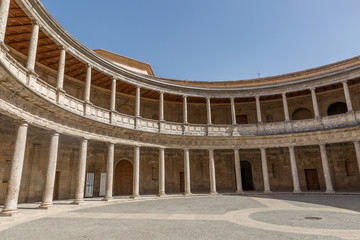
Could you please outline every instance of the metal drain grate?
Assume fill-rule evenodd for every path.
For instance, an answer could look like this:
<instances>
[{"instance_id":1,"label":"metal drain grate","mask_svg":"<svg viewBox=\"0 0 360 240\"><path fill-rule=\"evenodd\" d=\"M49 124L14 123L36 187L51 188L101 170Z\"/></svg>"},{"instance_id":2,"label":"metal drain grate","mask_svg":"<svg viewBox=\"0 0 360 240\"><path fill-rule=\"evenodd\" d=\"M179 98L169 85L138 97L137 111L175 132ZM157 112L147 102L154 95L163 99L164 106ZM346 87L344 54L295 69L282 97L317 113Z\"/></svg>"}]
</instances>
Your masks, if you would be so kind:
<instances>
[{"instance_id":1,"label":"metal drain grate","mask_svg":"<svg viewBox=\"0 0 360 240\"><path fill-rule=\"evenodd\" d=\"M311 217L306 217L303 219L312 220L319 220L323 219L319 217L315 217L309 216Z\"/></svg>"}]
</instances>

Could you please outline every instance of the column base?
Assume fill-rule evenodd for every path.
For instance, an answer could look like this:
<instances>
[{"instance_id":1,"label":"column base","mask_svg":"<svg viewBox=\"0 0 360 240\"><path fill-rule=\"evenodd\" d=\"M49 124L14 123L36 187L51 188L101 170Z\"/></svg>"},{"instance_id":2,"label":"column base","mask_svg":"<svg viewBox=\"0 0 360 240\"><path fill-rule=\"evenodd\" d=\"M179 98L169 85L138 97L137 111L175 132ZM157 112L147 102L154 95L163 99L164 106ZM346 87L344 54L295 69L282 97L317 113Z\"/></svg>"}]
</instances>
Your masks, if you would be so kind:
<instances>
[{"instance_id":1,"label":"column base","mask_svg":"<svg viewBox=\"0 0 360 240\"><path fill-rule=\"evenodd\" d=\"M192 195L192 193L190 192L186 192L182 194L187 197L193 196Z\"/></svg>"},{"instance_id":2,"label":"column base","mask_svg":"<svg viewBox=\"0 0 360 240\"><path fill-rule=\"evenodd\" d=\"M302 193L302 191L300 190L294 190L293 193L298 194L298 193Z\"/></svg>"},{"instance_id":3,"label":"column base","mask_svg":"<svg viewBox=\"0 0 360 240\"><path fill-rule=\"evenodd\" d=\"M333 190L327 190L326 189L325 194L335 194L335 191Z\"/></svg>"},{"instance_id":4,"label":"column base","mask_svg":"<svg viewBox=\"0 0 360 240\"><path fill-rule=\"evenodd\" d=\"M20 214L18 210L18 209L9 210L5 210L3 209L1 213L0 211L0 216L7 217L12 217L16 215Z\"/></svg>"},{"instance_id":5,"label":"column base","mask_svg":"<svg viewBox=\"0 0 360 240\"><path fill-rule=\"evenodd\" d=\"M212 195L216 195L219 194L215 191L210 191L209 194Z\"/></svg>"},{"instance_id":6,"label":"column base","mask_svg":"<svg viewBox=\"0 0 360 240\"><path fill-rule=\"evenodd\" d=\"M141 199L140 195L133 195L129 197L133 199L135 200L140 199Z\"/></svg>"},{"instance_id":7,"label":"column base","mask_svg":"<svg viewBox=\"0 0 360 240\"><path fill-rule=\"evenodd\" d=\"M100 200L104 201L110 201L114 200L113 197L104 197L104 198Z\"/></svg>"},{"instance_id":8,"label":"column base","mask_svg":"<svg viewBox=\"0 0 360 240\"><path fill-rule=\"evenodd\" d=\"M270 190L264 190L264 193L267 194L271 194L273 192Z\"/></svg>"},{"instance_id":9,"label":"column base","mask_svg":"<svg viewBox=\"0 0 360 240\"><path fill-rule=\"evenodd\" d=\"M244 191L243 190L239 190L234 193L240 195L244 194Z\"/></svg>"},{"instance_id":10,"label":"column base","mask_svg":"<svg viewBox=\"0 0 360 240\"><path fill-rule=\"evenodd\" d=\"M74 200L71 204L77 205L81 205L85 203L86 202L82 199L78 199Z\"/></svg>"},{"instance_id":11,"label":"column base","mask_svg":"<svg viewBox=\"0 0 360 240\"><path fill-rule=\"evenodd\" d=\"M156 195L159 197L166 197L166 194L164 193L160 193Z\"/></svg>"},{"instance_id":12,"label":"column base","mask_svg":"<svg viewBox=\"0 0 360 240\"><path fill-rule=\"evenodd\" d=\"M36 209L40 209L47 210L54 207L53 203L43 203Z\"/></svg>"}]
</instances>

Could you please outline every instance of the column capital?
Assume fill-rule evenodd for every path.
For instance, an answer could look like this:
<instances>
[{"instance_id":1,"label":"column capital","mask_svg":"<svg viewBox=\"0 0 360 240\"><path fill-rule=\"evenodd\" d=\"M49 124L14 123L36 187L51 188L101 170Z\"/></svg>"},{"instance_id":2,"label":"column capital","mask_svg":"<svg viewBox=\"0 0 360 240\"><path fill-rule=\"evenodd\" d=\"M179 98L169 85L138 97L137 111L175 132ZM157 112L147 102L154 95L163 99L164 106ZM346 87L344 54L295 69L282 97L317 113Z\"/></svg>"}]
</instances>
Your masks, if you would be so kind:
<instances>
[{"instance_id":1,"label":"column capital","mask_svg":"<svg viewBox=\"0 0 360 240\"><path fill-rule=\"evenodd\" d=\"M347 84L348 80L342 80L341 83L343 84Z\"/></svg>"},{"instance_id":2,"label":"column capital","mask_svg":"<svg viewBox=\"0 0 360 240\"><path fill-rule=\"evenodd\" d=\"M164 91L160 91L159 93L160 95L164 95L165 92Z\"/></svg>"},{"instance_id":3,"label":"column capital","mask_svg":"<svg viewBox=\"0 0 360 240\"><path fill-rule=\"evenodd\" d=\"M316 88L314 87L312 87L308 89L312 92L315 92L316 90Z\"/></svg>"},{"instance_id":4,"label":"column capital","mask_svg":"<svg viewBox=\"0 0 360 240\"><path fill-rule=\"evenodd\" d=\"M91 68L93 68L92 64L88 63L86 63L86 67L89 68L93 69Z\"/></svg>"},{"instance_id":5,"label":"column capital","mask_svg":"<svg viewBox=\"0 0 360 240\"><path fill-rule=\"evenodd\" d=\"M164 150L168 149L164 146L162 146L158 148L160 149L158 150Z\"/></svg>"},{"instance_id":6,"label":"column capital","mask_svg":"<svg viewBox=\"0 0 360 240\"><path fill-rule=\"evenodd\" d=\"M24 125L28 125L29 123L27 120L23 119L18 119L14 120L17 126Z\"/></svg>"},{"instance_id":7,"label":"column capital","mask_svg":"<svg viewBox=\"0 0 360 240\"><path fill-rule=\"evenodd\" d=\"M233 101L235 100L235 97L230 97L230 100Z\"/></svg>"},{"instance_id":8,"label":"column capital","mask_svg":"<svg viewBox=\"0 0 360 240\"><path fill-rule=\"evenodd\" d=\"M59 136L60 134L58 131L54 130L52 130L51 133L52 136Z\"/></svg>"},{"instance_id":9,"label":"column capital","mask_svg":"<svg viewBox=\"0 0 360 240\"><path fill-rule=\"evenodd\" d=\"M326 143L322 143L318 144L320 147L325 147L326 145Z\"/></svg>"},{"instance_id":10,"label":"column capital","mask_svg":"<svg viewBox=\"0 0 360 240\"><path fill-rule=\"evenodd\" d=\"M134 86L138 89L141 89L141 86L140 85L136 85Z\"/></svg>"},{"instance_id":11,"label":"column capital","mask_svg":"<svg viewBox=\"0 0 360 240\"><path fill-rule=\"evenodd\" d=\"M282 97L286 97L287 92L283 92L281 93Z\"/></svg>"},{"instance_id":12,"label":"column capital","mask_svg":"<svg viewBox=\"0 0 360 240\"><path fill-rule=\"evenodd\" d=\"M211 151L212 152L216 149L212 147L211 147L209 148L208 149L209 153Z\"/></svg>"},{"instance_id":13,"label":"column capital","mask_svg":"<svg viewBox=\"0 0 360 240\"><path fill-rule=\"evenodd\" d=\"M233 151L239 151L241 149L239 148L233 148Z\"/></svg>"},{"instance_id":14,"label":"column capital","mask_svg":"<svg viewBox=\"0 0 360 240\"><path fill-rule=\"evenodd\" d=\"M59 50L62 50L67 51L67 49L64 45L60 45L59 48Z\"/></svg>"},{"instance_id":15,"label":"column capital","mask_svg":"<svg viewBox=\"0 0 360 240\"><path fill-rule=\"evenodd\" d=\"M188 96L189 95L181 95L183 96L181 97L186 99Z\"/></svg>"},{"instance_id":16,"label":"column capital","mask_svg":"<svg viewBox=\"0 0 360 240\"><path fill-rule=\"evenodd\" d=\"M116 82L117 80L118 79L114 76L111 78L113 79L111 80Z\"/></svg>"},{"instance_id":17,"label":"column capital","mask_svg":"<svg viewBox=\"0 0 360 240\"><path fill-rule=\"evenodd\" d=\"M206 100L209 101L211 100L211 97L206 97Z\"/></svg>"},{"instance_id":18,"label":"column capital","mask_svg":"<svg viewBox=\"0 0 360 240\"><path fill-rule=\"evenodd\" d=\"M260 96L259 95L255 95L255 99L260 99Z\"/></svg>"},{"instance_id":19,"label":"column capital","mask_svg":"<svg viewBox=\"0 0 360 240\"><path fill-rule=\"evenodd\" d=\"M289 145L288 148L291 149L289 148L294 149L295 147L295 145Z\"/></svg>"},{"instance_id":20,"label":"column capital","mask_svg":"<svg viewBox=\"0 0 360 240\"><path fill-rule=\"evenodd\" d=\"M184 151L189 151L191 149L188 147L183 148Z\"/></svg>"},{"instance_id":21,"label":"column capital","mask_svg":"<svg viewBox=\"0 0 360 240\"><path fill-rule=\"evenodd\" d=\"M36 20L32 20L31 22L33 26L36 25L38 25L40 28L40 25L38 21Z\"/></svg>"}]
</instances>

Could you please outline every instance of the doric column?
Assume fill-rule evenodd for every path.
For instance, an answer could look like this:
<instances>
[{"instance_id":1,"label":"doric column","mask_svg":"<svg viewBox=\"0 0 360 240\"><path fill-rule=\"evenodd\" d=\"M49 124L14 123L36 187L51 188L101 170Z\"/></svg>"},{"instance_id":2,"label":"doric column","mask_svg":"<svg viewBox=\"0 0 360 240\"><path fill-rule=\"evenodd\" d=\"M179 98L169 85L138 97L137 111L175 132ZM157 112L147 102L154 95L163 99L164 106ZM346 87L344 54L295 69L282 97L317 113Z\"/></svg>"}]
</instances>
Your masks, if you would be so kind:
<instances>
[{"instance_id":1,"label":"doric column","mask_svg":"<svg viewBox=\"0 0 360 240\"><path fill-rule=\"evenodd\" d=\"M264 189L264 193L271 193L270 185L269 180L268 169L266 153L266 149L264 148L260 148L261 152L262 169L263 173Z\"/></svg>"},{"instance_id":2,"label":"doric column","mask_svg":"<svg viewBox=\"0 0 360 240\"><path fill-rule=\"evenodd\" d=\"M354 141L354 144L356 155L358 165L358 169L360 173L360 145L359 141Z\"/></svg>"},{"instance_id":3,"label":"doric column","mask_svg":"<svg viewBox=\"0 0 360 240\"><path fill-rule=\"evenodd\" d=\"M283 107L284 109L285 121L289 121L290 120L288 106L286 95L286 93L282 93Z\"/></svg>"},{"instance_id":4,"label":"doric column","mask_svg":"<svg viewBox=\"0 0 360 240\"><path fill-rule=\"evenodd\" d=\"M164 121L164 92L160 92L159 103L159 119L160 121Z\"/></svg>"},{"instance_id":5,"label":"doric column","mask_svg":"<svg viewBox=\"0 0 360 240\"><path fill-rule=\"evenodd\" d=\"M37 21L33 21L33 26L30 41L28 52L27 67L27 69L30 73L35 74L35 66L37 49L38 43L39 29L39 25Z\"/></svg>"},{"instance_id":6,"label":"doric column","mask_svg":"<svg viewBox=\"0 0 360 240\"><path fill-rule=\"evenodd\" d=\"M211 102L209 97L206 98L207 115L207 124L210 125L212 124L211 113Z\"/></svg>"},{"instance_id":7,"label":"doric column","mask_svg":"<svg viewBox=\"0 0 360 240\"><path fill-rule=\"evenodd\" d=\"M87 151L88 141L87 139L83 139L82 141L81 139L80 153L78 167L78 171L76 187L75 199L72 204L79 204L84 203L84 191L85 185L86 169Z\"/></svg>"},{"instance_id":8,"label":"doric column","mask_svg":"<svg viewBox=\"0 0 360 240\"><path fill-rule=\"evenodd\" d=\"M56 132L52 134L51 138L49 155L45 183L41 206L40 204L39 208L42 209L48 209L48 208L53 206L54 185L55 181L56 169L58 155L59 133Z\"/></svg>"},{"instance_id":9,"label":"doric column","mask_svg":"<svg viewBox=\"0 0 360 240\"><path fill-rule=\"evenodd\" d=\"M60 50L60 54L58 66L57 84L57 89L61 91L63 91L64 76L65 66L66 55L66 51L64 47L61 47Z\"/></svg>"},{"instance_id":10,"label":"doric column","mask_svg":"<svg viewBox=\"0 0 360 240\"><path fill-rule=\"evenodd\" d=\"M262 123L261 107L260 104L260 96L255 96L256 100L256 105L257 115L258 123Z\"/></svg>"},{"instance_id":11,"label":"doric column","mask_svg":"<svg viewBox=\"0 0 360 240\"><path fill-rule=\"evenodd\" d=\"M234 98L230 98L231 104L231 112L232 120L232 124L234 125L238 124L236 122L236 111L235 107Z\"/></svg>"},{"instance_id":12,"label":"doric column","mask_svg":"<svg viewBox=\"0 0 360 240\"><path fill-rule=\"evenodd\" d=\"M140 166L140 148L139 146L135 146L134 149L134 156L133 173L133 191L132 198L136 199L139 198L140 198L139 191L139 184Z\"/></svg>"},{"instance_id":13,"label":"doric column","mask_svg":"<svg viewBox=\"0 0 360 240\"><path fill-rule=\"evenodd\" d=\"M187 97L185 94L183 97L183 123L186 124L188 123L188 114L187 101Z\"/></svg>"},{"instance_id":14,"label":"doric column","mask_svg":"<svg viewBox=\"0 0 360 240\"><path fill-rule=\"evenodd\" d=\"M189 154L189 150L190 149L186 148L184 150L184 189L185 187L184 195L191 195L191 191L190 176L190 163Z\"/></svg>"},{"instance_id":15,"label":"doric column","mask_svg":"<svg viewBox=\"0 0 360 240\"><path fill-rule=\"evenodd\" d=\"M318 105L316 94L316 92L315 88L311 88L310 90L311 92L312 100L314 111L315 118L319 118L320 117Z\"/></svg>"},{"instance_id":16,"label":"doric column","mask_svg":"<svg viewBox=\"0 0 360 240\"><path fill-rule=\"evenodd\" d=\"M3 43L5 38L6 29L7 25L8 16L10 4L10 0L2 0L0 6L0 43Z\"/></svg>"},{"instance_id":17,"label":"doric column","mask_svg":"<svg viewBox=\"0 0 360 240\"><path fill-rule=\"evenodd\" d=\"M215 168L214 155L214 151L213 149L209 149L209 160L210 182L210 194L217 194L216 187L216 181Z\"/></svg>"},{"instance_id":18,"label":"doric column","mask_svg":"<svg viewBox=\"0 0 360 240\"><path fill-rule=\"evenodd\" d=\"M293 183L294 190L292 191L295 193L301 193L300 185L299 182L297 166L295 153L294 148L293 146L289 146L289 151L291 167Z\"/></svg>"},{"instance_id":19,"label":"doric column","mask_svg":"<svg viewBox=\"0 0 360 240\"><path fill-rule=\"evenodd\" d=\"M333 188L333 184L332 183L330 170L327 156L326 149L325 145L323 144L320 145L320 150L322 163L324 175L326 187L326 193L333 193L335 192Z\"/></svg>"},{"instance_id":20,"label":"doric column","mask_svg":"<svg viewBox=\"0 0 360 240\"><path fill-rule=\"evenodd\" d=\"M164 148L160 148L159 151L159 194L157 194L161 197L166 195L165 192L165 150Z\"/></svg>"},{"instance_id":21,"label":"doric column","mask_svg":"<svg viewBox=\"0 0 360 240\"><path fill-rule=\"evenodd\" d=\"M135 117L140 117L140 87L138 86L136 86L136 102L135 106L136 104L135 109Z\"/></svg>"},{"instance_id":22,"label":"doric column","mask_svg":"<svg viewBox=\"0 0 360 240\"><path fill-rule=\"evenodd\" d=\"M25 152L27 135L28 125L26 122L22 122L18 128L17 135L14 152L12 160L11 170L7 188L7 193L4 204L4 207L0 215L5 216L11 216L18 213L17 209L18 199L20 189L21 177L23 168L24 156Z\"/></svg>"},{"instance_id":23,"label":"doric column","mask_svg":"<svg viewBox=\"0 0 360 240\"><path fill-rule=\"evenodd\" d=\"M342 81L344 92L345 97L347 106L348 112L352 112L353 110L353 108L350 94L348 86L347 81Z\"/></svg>"},{"instance_id":24,"label":"doric column","mask_svg":"<svg viewBox=\"0 0 360 240\"><path fill-rule=\"evenodd\" d=\"M85 87L84 96L84 100L86 103L90 103L90 98L91 84L91 80L92 68L90 64L88 64L87 67L86 78Z\"/></svg>"},{"instance_id":25,"label":"doric column","mask_svg":"<svg viewBox=\"0 0 360 240\"><path fill-rule=\"evenodd\" d=\"M243 193L242 183L241 174L241 166L239 153L239 149L234 149L235 163L235 169L236 187L236 193L239 194Z\"/></svg>"},{"instance_id":26,"label":"doric column","mask_svg":"<svg viewBox=\"0 0 360 240\"><path fill-rule=\"evenodd\" d=\"M116 78L113 78L112 81L111 96L110 107L110 111L115 111L116 109L116 86L117 82Z\"/></svg>"},{"instance_id":27,"label":"doric column","mask_svg":"<svg viewBox=\"0 0 360 240\"><path fill-rule=\"evenodd\" d=\"M115 144L113 143L108 143L107 165L106 172L106 190L105 197L101 200L106 201L108 201L113 199L113 186L114 160L114 152Z\"/></svg>"}]
</instances>

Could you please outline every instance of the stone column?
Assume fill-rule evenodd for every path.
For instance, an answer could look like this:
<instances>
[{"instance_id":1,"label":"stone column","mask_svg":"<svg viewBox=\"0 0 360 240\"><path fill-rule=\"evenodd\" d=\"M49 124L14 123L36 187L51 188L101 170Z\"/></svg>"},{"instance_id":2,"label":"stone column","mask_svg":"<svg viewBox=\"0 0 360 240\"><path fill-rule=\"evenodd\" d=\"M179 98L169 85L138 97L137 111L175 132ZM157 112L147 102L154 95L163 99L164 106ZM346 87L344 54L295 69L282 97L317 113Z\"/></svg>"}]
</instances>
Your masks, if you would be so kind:
<instances>
[{"instance_id":1,"label":"stone column","mask_svg":"<svg viewBox=\"0 0 360 240\"><path fill-rule=\"evenodd\" d=\"M10 176L7 188L7 193L4 204L4 207L0 215L3 216L12 216L18 213L17 209L18 199L20 188L21 178L23 167L24 157L26 146L26 144L28 125L26 122L22 122L18 127L17 136L15 144L14 154L12 160Z\"/></svg>"},{"instance_id":2,"label":"stone column","mask_svg":"<svg viewBox=\"0 0 360 240\"><path fill-rule=\"evenodd\" d=\"M256 100L256 105L257 115L258 123L262 123L261 107L260 104L260 96L255 96Z\"/></svg>"},{"instance_id":3,"label":"stone column","mask_svg":"<svg viewBox=\"0 0 360 240\"><path fill-rule=\"evenodd\" d=\"M159 194L157 194L161 197L165 196L166 195L165 192L165 150L164 148L160 148L159 151Z\"/></svg>"},{"instance_id":4,"label":"stone column","mask_svg":"<svg viewBox=\"0 0 360 240\"><path fill-rule=\"evenodd\" d=\"M209 149L209 169L210 175L209 173L210 179L210 194L217 194L216 187L216 177L215 170L214 155L214 151L213 149Z\"/></svg>"},{"instance_id":5,"label":"stone column","mask_svg":"<svg viewBox=\"0 0 360 240\"><path fill-rule=\"evenodd\" d=\"M232 120L232 124L234 125L238 124L236 122L236 111L235 107L234 98L230 98L231 104L231 112Z\"/></svg>"},{"instance_id":6,"label":"stone column","mask_svg":"<svg viewBox=\"0 0 360 240\"><path fill-rule=\"evenodd\" d=\"M116 111L116 86L117 82L116 78L113 78L112 81L111 96L110 107L110 111Z\"/></svg>"},{"instance_id":7,"label":"stone column","mask_svg":"<svg viewBox=\"0 0 360 240\"><path fill-rule=\"evenodd\" d=\"M295 193L301 193L300 185L299 182L297 166L295 153L294 148L293 146L289 146L289 151L291 167L293 183L294 190L292 191Z\"/></svg>"},{"instance_id":8,"label":"stone column","mask_svg":"<svg viewBox=\"0 0 360 240\"><path fill-rule=\"evenodd\" d=\"M288 106L286 95L286 93L282 93L283 107L284 109L285 121L289 121L290 120Z\"/></svg>"},{"instance_id":9,"label":"stone column","mask_svg":"<svg viewBox=\"0 0 360 240\"><path fill-rule=\"evenodd\" d=\"M235 163L235 169L236 187L236 193L238 194L242 194L243 192L242 182L241 175L241 166L239 153L239 149L234 149Z\"/></svg>"},{"instance_id":10,"label":"stone column","mask_svg":"<svg viewBox=\"0 0 360 240\"><path fill-rule=\"evenodd\" d=\"M140 148L139 146L135 146L134 149L134 156L133 173L133 193L131 197L135 199L136 199L140 198L139 191L139 184L140 166Z\"/></svg>"},{"instance_id":11,"label":"stone column","mask_svg":"<svg viewBox=\"0 0 360 240\"><path fill-rule=\"evenodd\" d=\"M352 112L353 110L353 108L350 94L348 86L347 81L342 81L344 92L345 97L347 106L348 112Z\"/></svg>"},{"instance_id":12,"label":"stone column","mask_svg":"<svg viewBox=\"0 0 360 240\"><path fill-rule=\"evenodd\" d=\"M358 165L358 169L360 173L360 145L359 141L354 141L354 144L356 155Z\"/></svg>"},{"instance_id":13,"label":"stone column","mask_svg":"<svg viewBox=\"0 0 360 240\"><path fill-rule=\"evenodd\" d=\"M207 124L210 125L212 124L211 113L211 105L210 98L206 98L207 115Z\"/></svg>"},{"instance_id":14,"label":"stone column","mask_svg":"<svg viewBox=\"0 0 360 240\"><path fill-rule=\"evenodd\" d=\"M316 94L316 92L315 88L311 88L310 90L311 92L312 100L314 111L315 118L319 118L320 117L318 105Z\"/></svg>"},{"instance_id":15,"label":"stone column","mask_svg":"<svg viewBox=\"0 0 360 240\"><path fill-rule=\"evenodd\" d=\"M91 79L92 69L91 65L88 64L87 67L86 79L85 86L84 96L84 100L86 103L90 103L90 99L91 83Z\"/></svg>"},{"instance_id":16,"label":"stone column","mask_svg":"<svg viewBox=\"0 0 360 240\"><path fill-rule=\"evenodd\" d=\"M186 124L188 123L188 116L187 101L187 97L185 94L183 97L183 123Z\"/></svg>"},{"instance_id":17,"label":"stone column","mask_svg":"<svg viewBox=\"0 0 360 240\"><path fill-rule=\"evenodd\" d=\"M10 0L2 0L0 6L0 43L4 43L5 36L7 24L9 10L10 4Z\"/></svg>"},{"instance_id":18,"label":"stone column","mask_svg":"<svg viewBox=\"0 0 360 240\"><path fill-rule=\"evenodd\" d=\"M189 154L189 150L190 149L186 148L184 150L184 184L185 190L184 195L188 196L191 195L191 191L190 176L190 165Z\"/></svg>"},{"instance_id":19,"label":"stone column","mask_svg":"<svg viewBox=\"0 0 360 240\"><path fill-rule=\"evenodd\" d=\"M106 172L106 188L105 197L101 200L105 201L109 201L113 199L113 183L114 165L114 152L115 144L113 143L108 143L107 165Z\"/></svg>"},{"instance_id":20,"label":"stone column","mask_svg":"<svg viewBox=\"0 0 360 240\"><path fill-rule=\"evenodd\" d=\"M159 119L160 121L164 121L164 92L160 92L159 107Z\"/></svg>"},{"instance_id":21,"label":"stone column","mask_svg":"<svg viewBox=\"0 0 360 240\"><path fill-rule=\"evenodd\" d=\"M38 43L39 29L39 25L37 21L33 21L33 26L30 41L28 53L27 65L27 69L31 74L35 74L35 66L37 49Z\"/></svg>"},{"instance_id":22,"label":"stone column","mask_svg":"<svg viewBox=\"0 0 360 240\"><path fill-rule=\"evenodd\" d=\"M63 91L64 76L65 66L66 55L66 51L64 47L61 47L60 50L60 55L58 67L57 84L57 90L62 91Z\"/></svg>"},{"instance_id":23,"label":"stone column","mask_svg":"<svg viewBox=\"0 0 360 240\"><path fill-rule=\"evenodd\" d=\"M135 113L135 117L140 117L140 87L138 86L136 86L136 100Z\"/></svg>"},{"instance_id":24,"label":"stone column","mask_svg":"<svg viewBox=\"0 0 360 240\"><path fill-rule=\"evenodd\" d=\"M81 141L80 152L78 167L78 171L76 187L75 200L71 203L74 204L79 204L77 205L84 203L84 190L85 186L86 170L87 151L88 141L86 138Z\"/></svg>"},{"instance_id":25,"label":"stone column","mask_svg":"<svg viewBox=\"0 0 360 240\"><path fill-rule=\"evenodd\" d=\"M260 148L261 152L262 169L263 173L264 189L264 193L271 193L270 185L269 180L268 169L266 153L266 149L264 148Z\"/></svg>"},{"instance_id":26,"label":"stone column","mask_svg":"<svg viewBox=\"0 0 360 240\"><path fill-rule=\"evenodd\" d=\"M54 206L53 205L54 185L55 181L56 171L56 169L58 154L59 137L59 133L55 132L51 137L50 148L48 162L47 170L46 174L45 185L41 205L38 207L41 209L47 209Z\"/></svg>"},{"instance_id":27,"label":"stone column","mask_svg":"<svg viewBox=\"0 0 360 240\"><path fill-rule=\"evenodd\" d=\"M325 145L323 144L320 145L320 150L322 163L324 175L326 187L326 193L335 193L332 182L331 177L330 169L327 156L326 149Z\"/></svg>"}]
</instances>

